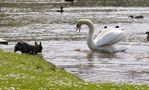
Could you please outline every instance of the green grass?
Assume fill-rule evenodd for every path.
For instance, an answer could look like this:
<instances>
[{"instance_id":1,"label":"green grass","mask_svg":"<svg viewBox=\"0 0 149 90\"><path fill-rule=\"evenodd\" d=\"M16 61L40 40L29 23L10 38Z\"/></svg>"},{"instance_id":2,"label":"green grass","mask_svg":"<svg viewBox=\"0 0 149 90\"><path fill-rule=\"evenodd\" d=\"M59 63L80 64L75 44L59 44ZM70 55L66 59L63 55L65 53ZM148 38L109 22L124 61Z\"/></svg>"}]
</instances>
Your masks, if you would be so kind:
<instances>
[{"instance_id":1,"label":"green grass","mask_svg":"<svg viewBox=\"0 0 149 90\"><path fill-rule=\"evenodd\" d=\"M17 54L9 52L5 52L0 50L0 90L2 89L3 90L148 90L149 86L145 85L136 85L122 84L104 83L94 84L96 83L86 82L69 73L62 69L57 67L54 65L45 61L40 55L34 55L36 56L30 55Z\"/></svg>"}]
</instances>

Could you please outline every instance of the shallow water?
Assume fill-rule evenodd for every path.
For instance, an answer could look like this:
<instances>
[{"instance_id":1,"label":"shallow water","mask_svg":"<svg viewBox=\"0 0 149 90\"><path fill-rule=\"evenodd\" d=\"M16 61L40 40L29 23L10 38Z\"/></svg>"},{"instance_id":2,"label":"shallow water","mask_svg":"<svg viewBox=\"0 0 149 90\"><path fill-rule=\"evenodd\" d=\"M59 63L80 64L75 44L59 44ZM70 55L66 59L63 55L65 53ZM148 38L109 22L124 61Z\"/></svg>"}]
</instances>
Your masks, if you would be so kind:
<instances>
[{"instance_id":1,"label":"shallow water","mask_svg":"<svg viewBox=\"0 0 149 90\"><path fill-rule=\"evenodd\" d=\"M33 45L35 40L39 43L41 41L43 46L43 50L42 54L45 59L50 62L60 67L61 67L87 81L100 82L113 82L136 83L145 83L149 84L149 45L147 39L146 41L146 36L145 32L149 30L149 25L148 27L149 19L149 8L145 7L144 8L128 7L84 7L72 6L64 8L65 12L61 14L55 11L59 8L54 8L50 6L45 6L45 8L40 10L35 11L31 8L20 8L22 9L17 8L3 7L2 9L0 26L1 24L0 32L0 36L5 39L9 41L9 45L0 45L0 48L13 52L14 45L19 41L25 41ZM101 53L97 52L93 52L88 49L86 42L87 33L88 31L86 26L83 26L81 32L75 32L75 25L76 21L81 18L87 18L91 20L95 23L96 34L102 29L103 29L105 25L109 27L114 27L118 25L125 30L127 34L127 38L121 42L117 44L117 47L129 47L125 52L121 52L113 54ZM130 15L142 15L146 18L142 19L131 19L127 17ZM82 51L75 51L79 49Z\"/></svg>"}]
</instances>

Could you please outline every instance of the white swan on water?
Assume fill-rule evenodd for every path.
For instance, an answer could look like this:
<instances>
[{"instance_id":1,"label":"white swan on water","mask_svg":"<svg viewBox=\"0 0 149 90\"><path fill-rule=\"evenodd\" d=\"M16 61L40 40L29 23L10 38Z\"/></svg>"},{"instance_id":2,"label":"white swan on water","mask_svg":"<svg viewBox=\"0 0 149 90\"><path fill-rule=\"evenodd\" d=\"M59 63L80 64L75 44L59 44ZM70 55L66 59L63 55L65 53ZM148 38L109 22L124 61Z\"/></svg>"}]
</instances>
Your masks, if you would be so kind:
<instances>
[{"instance_id":1,"label":"white swan on water","mask_svg":"<svg viewBox=\"0 0 149 90\"><path fill-rule=\"evenodd\" d=\"M119 48L119 49L115 47L114 48L114 44L115 44L120 41L124 39L126 35L124 30L122 30L119 28L106 28L99 33L95 39L93 37L94 31L94 27L93 22L88 19L80 19L77 23L76 27L78 28L75 30L80 32L81 26L85 24L86 25L88 26L89 30L88 36L87 39L87 44L89 48L93 51L99 51L112 53L117 52L124 51L127 49L125 48Z\"/></svg>"}]
</instances>

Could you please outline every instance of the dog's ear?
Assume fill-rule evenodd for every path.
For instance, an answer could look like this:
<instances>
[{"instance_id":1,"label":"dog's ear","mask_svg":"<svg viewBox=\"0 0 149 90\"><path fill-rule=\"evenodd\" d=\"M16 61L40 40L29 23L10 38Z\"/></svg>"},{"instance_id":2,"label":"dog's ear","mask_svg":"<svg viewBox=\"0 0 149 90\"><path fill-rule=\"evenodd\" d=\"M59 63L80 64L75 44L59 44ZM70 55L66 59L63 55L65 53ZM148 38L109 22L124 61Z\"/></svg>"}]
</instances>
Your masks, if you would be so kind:
<instances>
[{"instance_id":1,"label":"dog's ear","mask_svg":"<svg viewBox=\"0 0 149 90\"><path fill-rule=\"evenodd\" d=\"M36 41L35 40L35 45L38 45Z\"/></svg>"},{"instance_id":2,"label":"dog's ear","mask_svg":"<svg viewBox=\"0 0 149 90\"><path fill-rule=\"evenodd\" d=\"M39 45L41 46L41 41Z\"/></svg>"}]
</instances>

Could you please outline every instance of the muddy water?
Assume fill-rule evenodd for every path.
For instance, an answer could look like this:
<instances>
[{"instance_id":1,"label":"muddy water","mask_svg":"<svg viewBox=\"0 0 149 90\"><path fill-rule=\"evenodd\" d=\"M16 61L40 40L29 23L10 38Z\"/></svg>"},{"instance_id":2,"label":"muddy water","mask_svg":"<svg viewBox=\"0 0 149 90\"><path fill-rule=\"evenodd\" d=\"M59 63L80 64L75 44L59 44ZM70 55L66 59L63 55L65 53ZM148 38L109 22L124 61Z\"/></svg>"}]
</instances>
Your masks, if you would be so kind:
<instances>
[{"instance_id":1,"label":"muddy water","mask_svg":"<svg viewBox=\"0 0 149 90\"><path fill-rule=\"evenodd\" d=\"M5 7L1 8L1 14L0 12L1 17L0 26L1 24L0 33L0 37L1 37L9 41L9 45L0 45L0 49L1 48L8 51L13 52L14 45L19 41L25 41L33 45L35 40L39 43L41 41L43 46L43 50L42 54L45 59L50 62L60 67L61 67L87 81L100 82L113 82L136 83L145 83L149 84L149 45L147 39L146 41L146 36L145 32L149 30L149 8L141 8L125 7L127 8L119 7L84 7L72 6L64 8L65 12L61 14L55 11L59 8L49 6L45 6L46 8L39 10L35 11L31 8L15 8ZM113 54L92 52L88 48L86 44L86 40L88 29L86 26L83 26L81 32L75 32L75 21L81 18L87 18L91 20L95 23L95 30L96 28L95 34L97 34L100 30L104 28L105 25L109 27L114 27L118 25L125 30L127 34L127 38L121 42L117 44L117 47L129 47L125 52L121 52ZM142 15L146 18L142 19L131 19L127 17L130 15ZM76 49L80 49L82 51L76 51Z\"/></svg>"}]
</instances>

